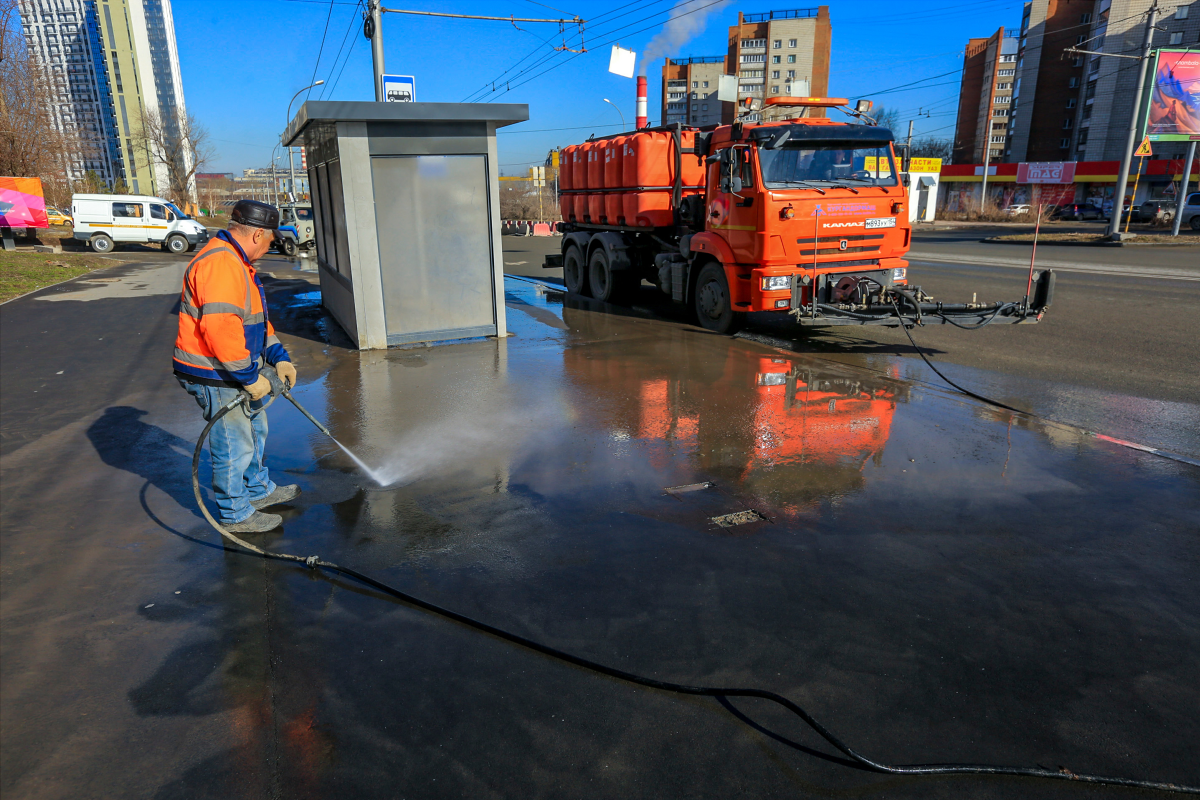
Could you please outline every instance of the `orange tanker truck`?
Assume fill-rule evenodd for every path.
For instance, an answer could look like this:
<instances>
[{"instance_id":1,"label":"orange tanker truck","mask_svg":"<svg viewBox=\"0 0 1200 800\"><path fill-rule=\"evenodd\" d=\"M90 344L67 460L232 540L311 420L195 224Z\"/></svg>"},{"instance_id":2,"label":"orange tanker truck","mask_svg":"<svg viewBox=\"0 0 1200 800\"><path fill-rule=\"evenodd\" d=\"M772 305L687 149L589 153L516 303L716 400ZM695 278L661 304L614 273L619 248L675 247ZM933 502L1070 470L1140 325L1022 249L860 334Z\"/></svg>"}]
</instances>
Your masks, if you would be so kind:
<instances>
[{"instance_id":1,"label":"orange tanker truck","mask_svg":"<svg viewBox=\"0 0 1200 800\"><path fill-rule=\"evenodd\" d=\"M622 303L645 279L694 312L703 327L727 334L740 328L748 311L791 314L801 326L918 324L938 321L972 329L996 322L1038 322L1050 303L1055 280L1051 270L1030 279L1023 301L942 304L909 283L907 253L909 246L907 151L902 144L898 159L891 131L873 124L868 100L851 110L846 99L789 97L768 99L764 110L802 115L795 118L696 128L675 124L598 138L564 148L560 156L561 254L546 257L546 268L562 267L567 291L609 302ZM851 123L803 115L810 109L838 107L852 117Z\"/></svg>"}]
</instances>

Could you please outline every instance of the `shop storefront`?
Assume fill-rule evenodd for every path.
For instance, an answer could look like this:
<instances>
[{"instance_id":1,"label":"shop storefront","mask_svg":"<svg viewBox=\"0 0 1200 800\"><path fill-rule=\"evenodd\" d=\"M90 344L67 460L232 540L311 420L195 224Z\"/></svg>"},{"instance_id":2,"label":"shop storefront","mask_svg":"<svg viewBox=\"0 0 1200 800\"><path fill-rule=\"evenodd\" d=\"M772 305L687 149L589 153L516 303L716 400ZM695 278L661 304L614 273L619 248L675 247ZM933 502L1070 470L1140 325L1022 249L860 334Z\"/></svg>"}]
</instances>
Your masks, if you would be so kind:
<instances>
[{"instance_id":1,"label":"shop storefront","mask_svg":"<svg viewBox=\"0 0 1200 800\"><path fill-rule=\"evenodd\" d=\"M1028 162L988 165L987 204L1001 209L1020 204L1060 205L1073 202L1084 203L1110 210L1120 166L1118 161L1091 162ZM1139 204L1149 199L1174 199L1183 174L1183 159L1135 159L1131 169L1125 197ZM982 195L984 165L944 165L940 172L939 211L954 212L979 208ZM1190 183L1194 186L1200 177L1200 158L1192 163Z\"/></svg>"}]
</instances>

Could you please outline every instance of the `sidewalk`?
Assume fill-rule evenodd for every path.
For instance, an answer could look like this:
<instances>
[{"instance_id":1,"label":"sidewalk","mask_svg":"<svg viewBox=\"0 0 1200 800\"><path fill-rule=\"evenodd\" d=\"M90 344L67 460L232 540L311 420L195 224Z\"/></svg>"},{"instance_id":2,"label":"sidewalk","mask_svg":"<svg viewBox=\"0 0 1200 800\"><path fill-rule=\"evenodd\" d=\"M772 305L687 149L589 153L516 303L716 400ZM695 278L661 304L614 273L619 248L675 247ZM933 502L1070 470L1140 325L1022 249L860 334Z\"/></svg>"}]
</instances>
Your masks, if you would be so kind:
<instances>
[{"instance_id":1,"label":"sidewalk","mask_svg":"<svg viewBox=\"0 0 1200 800\"><path fill-rule=\"evenodd\" d=\"M322 555L478 619L629 671L671 680L761 687L795 699L852 746L879 760L1066 765L1070 770L1197 784L1199 610L1190 601L1200 560L1195 469L978 403L912 378L905 360L884 353L841 364L562 296L515 277L505 280L511 338L358 353L320 307L313 276L274 256L262 261L272 319L299 367L298 399L395 486L376 487L291 407L274 405L267 462L276 478L305 488L282 530L255 539L273 551ZM1071 786L1005 778L897 779L850 768L792 720L754 703L679 699L605 679L479 635L324 574L226 551L195 510L188 469L201 417L169 374L179 264L147 262L108 270L117 283L57 286L0 308L3 459L0 704L5 728L0 788L7 799L80 797L713 797L884 793L890 798L1065 797Z\"/></svg>"}]
</instances>

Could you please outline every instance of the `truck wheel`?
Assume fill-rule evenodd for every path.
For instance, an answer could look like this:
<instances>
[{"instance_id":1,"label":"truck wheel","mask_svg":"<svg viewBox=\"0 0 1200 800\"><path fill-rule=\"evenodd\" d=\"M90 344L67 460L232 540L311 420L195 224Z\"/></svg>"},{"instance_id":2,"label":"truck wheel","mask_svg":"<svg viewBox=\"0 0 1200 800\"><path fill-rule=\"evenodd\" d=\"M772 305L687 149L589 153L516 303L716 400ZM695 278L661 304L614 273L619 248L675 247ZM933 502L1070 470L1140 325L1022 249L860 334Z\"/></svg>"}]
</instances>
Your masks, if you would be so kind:
<instances>
[{"instance_id":1,"label":"truck wheel","mask_svg":"<svg viewBox=\"0 0 1200 800\"><path fill-rule=\"evenodd\" d=\"M170 252L174 254L181 254L186 252L188 248L188 243L185 237L177 234L173 234L166 239L165 244L165 248Z\"/></svg>"},{"instance_id":2,"label":"truck wheel","mask_svg":"<svg viewBox=\"0 0 1200 800\"><path fill-rule=\"evenodd\" d=\"M587 276L587 270L582 254L576 245L569 245L563 256L563 267L564 281L568 292L585 296L589 295Z\"/></svg>"},{"instance_id":3,"label":"truck wheel","mask_svg":"<svg viewBox=\"0 0 1200 800\"><path fill-rule=\"evenodd\" d=\"M291 257L296 257L298 250L296 242L290 239L284 240L283 249L286 256Z\"/></svg>"},{"instance_id":4,"label":"truck wheel","mask_svg":"<svg viewBox=\"0 0 1200 800\"><path fill-rule=\"evenodd\" d=\"M592 296L600 301L618 304L626 302L633 289L632 281L634 277L630 272L622 270L615 271L611 269L608 253L599 246L592 254L589 264L589 282Z\"/></svg>"},{"instance_id":5,"label":"truck wheel","mask_svg":"<svg viewBox=\"0 0 1200 800\"><path fill-rule=\"evenodd\" d=\"M1191 218L1190 223L1190 228L1195 231L1200 231L1200 214L1196 214Z\"/></svg>"},{"instance_id":6,"label":"truck wheel","mask_svg":"<svg viewBox=\"0 0 1200 800\"><path fill-rule=\"evenodd\" d=\"M92 236L89 243L93 250L98 253L106 253L111 252L114 248L114 243L112 239L105 234L99 233Z\"/></svg>"},{"instance_id":7,"label":"truck wheel","mask_svg":"<svg viewBox=\"0 0 1200 800\"><path fill-rule=\"evenodd\" d=\"M724 269L718 263L710 262L700 270L695 289L695 309L700 325L707 329L718 333L729 334L735 333L743 326L746 316L744 312L737 312L732 309L730 294Z\"/></svg>"}]
</instances>

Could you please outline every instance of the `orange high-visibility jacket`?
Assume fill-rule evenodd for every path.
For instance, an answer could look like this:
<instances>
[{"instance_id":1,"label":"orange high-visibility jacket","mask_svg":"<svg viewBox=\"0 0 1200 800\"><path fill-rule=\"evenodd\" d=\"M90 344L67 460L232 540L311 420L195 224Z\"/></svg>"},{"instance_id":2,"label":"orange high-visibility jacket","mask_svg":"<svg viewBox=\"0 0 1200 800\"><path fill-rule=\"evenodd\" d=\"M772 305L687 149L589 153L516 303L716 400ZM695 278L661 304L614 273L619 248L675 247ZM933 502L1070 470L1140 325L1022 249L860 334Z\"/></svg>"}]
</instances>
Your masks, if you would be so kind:
<instances>
[{"instance_id":1,"label":"orange high-visibility jacket","mask_svg":"<svg viewBox=\"0 0 1200 800\"><path fill-rule=\"evenodd\" d=\"M259 367L263 360L272 365L291 359L277 337L267 315L264 289L242 248L223 230L207 243L193 259L185 272L178 318L179 323L173 363L175 373L188 380L213 385L249 386L257 380Z\"/></svg>"}]
</instances>

